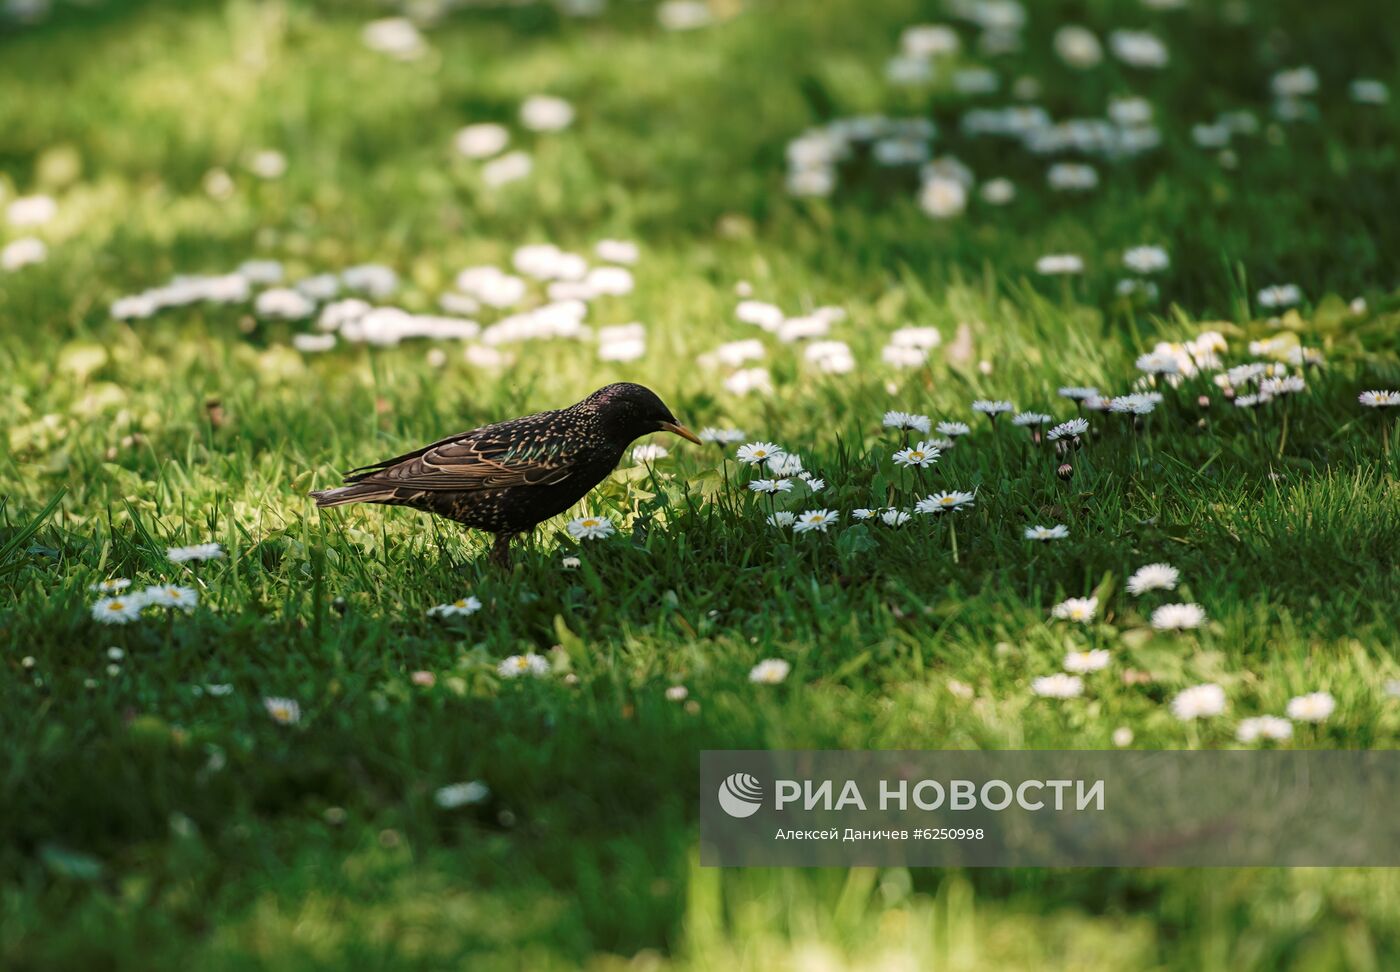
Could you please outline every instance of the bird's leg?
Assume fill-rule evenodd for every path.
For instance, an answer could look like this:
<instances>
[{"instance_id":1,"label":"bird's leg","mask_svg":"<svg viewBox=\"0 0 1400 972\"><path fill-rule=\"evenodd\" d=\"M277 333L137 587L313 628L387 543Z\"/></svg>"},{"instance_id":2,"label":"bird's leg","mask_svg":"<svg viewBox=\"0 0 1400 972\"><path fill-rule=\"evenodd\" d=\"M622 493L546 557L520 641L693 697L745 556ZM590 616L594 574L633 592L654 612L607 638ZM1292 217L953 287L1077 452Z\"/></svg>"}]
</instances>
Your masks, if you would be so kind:
<instances>
[{"instance_id":1,"label":"bird's leg","mask_svg":"<svg viewBox=\"0 0 1400 972\"><path fill-rule=\"evenodd\" d=\"M507 571L511 568L510 544L515 535L511 533L503 533L496 536L489 555L489 560L492 565Z\"/></svg>"}]
</instances>

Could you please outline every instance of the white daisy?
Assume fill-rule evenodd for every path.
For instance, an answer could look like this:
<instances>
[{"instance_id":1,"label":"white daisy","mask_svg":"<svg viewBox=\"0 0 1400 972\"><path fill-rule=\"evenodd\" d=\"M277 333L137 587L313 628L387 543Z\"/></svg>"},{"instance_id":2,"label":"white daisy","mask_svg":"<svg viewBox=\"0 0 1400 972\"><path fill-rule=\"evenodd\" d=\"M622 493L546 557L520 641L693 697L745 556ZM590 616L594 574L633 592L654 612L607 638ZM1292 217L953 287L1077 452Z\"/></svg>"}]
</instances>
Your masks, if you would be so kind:
<instances>
[{"instance_id":1,"label":"white daisy","mask_svg":"<svg viewBox=\"0 0 1400 972\"><path fill-rule=\"evenodd\" d=\"M1119 748L1124 748L1128 746L1133 742L1134 734L1130 727L1122 726L1115 729L1111 737L1113 744Z\"/></svg>"},{"instance_id":2,"label":"white daisy","mask_svg":"<svg viewBox=\"0 0 1400 972\"><path fill-rule=\"evenodd\" d=\"M1166 270L1170 263L1169 257L1165 249L1157 246L1139 246L1127 250L1123 256L1123 263L1130 270L1139 274L1151 274Z\"/></svg>"},{"instance_id":3,"label":"white daisy","mask_svg":"<svg viewBox=\"0 0 1400 972\"><path fill-rule=\"evenodd\" d=\"M975 500L975 493L960 491L945 491L933 494L918 501L914 508L916 512L938 514L946 512L955 511L974 504Z\"/></svg>"},{"instance_id":4,"label":"white daisy","mask_svg":"<svg viewBox=\"0 0 1400 972\"><path fill-rule=\"evenodd\" d=\"M1378 408L1400 406L1400 391L1388 390L1369 390L1361 393L1358 397L1360 404L1367 407Z\"/></svg>"},{"instance_id":5,"label":"white daisy","mask_svg":"<svg viewBox=\"0 0 1400 972\"><path fill-rule=\"evenodd\" d=\"M1130 576L1126 585L1128 593L1135 596L1154 590L1173 590L1179 581L1179 569L1165 563L1155 563L1141 567Z\"/></svg>"},{"instance_id":6,"label":"white daisy","mask_svg":"<svg viewBox=\"0 0 1400 972\"><path fill-rule=\"evenodd\" d=\"M767 469L774 477L784 477L801 476L809 478L803 470L803 459L795 453L783 453L768 462Z\"/></svg>"},{"instance_id":7,"label":"white daisy","mask_svg":"<svg viewBox=\"0 0 1400 972\"><path fill-rule=\"evenodd\" d=\"M748 677L750 682L762 684L777 684L783 682L787 677L791 669L790 663L782 659L766 659L761 661L752 668Z\"/></svg>"},{"instance_id":8,"label":"white daisy","mask_svg":"<svg viewBox=\"0 0 1400 972\"><path fill-rule=\"evenodd\" d=\"M1163 605L1154 610L1151 616L1151 625L1158 630L1187 630L1199 628L1206 621L1206 613L1200 605L1195 603L1179 603Z\"/></svg>"},{"instance_id":9,"label":"white daisy","mask_svg":"<svg viewBox=\"0 0 1400 972\"><path fill-rule=\"evenodd\" d=\"M494 123L475 123L459 129L453 137L453 146L457 153L468 159L483 159L496 156L506 148L510 139L509 131L504 126Z\"/></svg>"},{"instance_id":10,"label":"white daisy","mask_svg":"<svg viewBox=\"0 0 1400 972\"><path fill-rule=\"evenodd\" d=\"M826 532L830 526L839 520L839 514L834 511L826 509L812 510L801 513L794 524L794 532L803 533L814 531Z\"/></svg>"},{"instance_id":11,"label":"white daisy","mask_svg":"<svg viewBox=\"0 0 1400 972\"><path fill-rule=\"evenodd\" d=\"M581 558L574 556L567 556L561 559L561 567L566 570L577 570L581 565Z\"/></svg>"},{"instance_id":12,"label":"white daisy","mask_svg":"<svg viewBox=\"0 0 1400 972\"><path fill-rule=\"evenodd\" d=\"M225 554L220 543L211 542L182 547L170 547L167 551L168 560L175 563L198 562L223 558Z\"/></svg>"},{"instance_id":13,"label":"white daisy","mask_svg":"<svg viewBox=\"0 0 1400 972\"><path fill-rule=\"evenodd\" d=\"M868 508L859 508L853 511L852 516L854 519L863 521L873 519L876 515L876 511Z\"/></svg>"},{"instance_id":14,"label":"white daisy","mask_svg":"<svg viewBox=\"0 0 1400 972\"><path fill-rule=\"evenodd\" d=\"M1100 391L1096 388L1084 386L1066 386L1058 389L1058 394L1062 397L1078 401L1086 399L1098 397Z\"/></svg>"},{"instance_id":15,"label":"white daisy","mask_svg":"<svg viewBox=\"0 0 1400 972\"><path fill-rule=\"evenodd\" d=\"M972 410L985 414L993 418L1000 414L1014 411L1014 406L1012 402L1001 400L975 400L972 404Z\"/></svg>"},{"instance_id":16,"label":"white daisy","mask_svg":"<svg viewBox=\"0 0 1400 972\"><path fill-rule=\"evenodd\" d=\"M1070 598L1052 607L1052 616L1057 619L1066 620L1087 624L1096 618L1098 607L1098 600L1096 596L1087 598Z\"/></svg>"},{"instance_id":17,"label":"white daisy","mask_svg":"<svg viewBox=\"0 0 1400 972\"><path fill-rule=\"evenodd\" d=\"M498 674L504 678L513 678L525 676L539 677L548 674L550 670L549 662L542 656L534 653L512 655L501 661L497 667Z\"/></svg>"},{"instance_id":18,"label":"white daisy","mask_svg":"<svg viewBox=\"0 0 1400 972\"><path fill-rule=\"evenodd\" d=\"M911 519L911 515L907 512L896 509L890 509L880 513L880 518L883 523L892 527L898 527L904 525Z\"/></svg>"},{"instance_id":19,"label":"white daisy","mask_svg":"<svg viewBox=\"0 0 1400 972\"><path fill-rule=\"evenodd\" d=\"M1058 275L1073 275L1083 273L1084 265L1082 258L1074 254L1050 254L1041 257L1036 261L1035 268L1038 273L1049 276Z\"/></svg>"},{"instance_id":20,"label":"white daisy","mask_svg":"<svg viewBox=\"0 0 1400 972\"><path fill-rule=\"evenodd\" d=\"M1022 412L1013 416L1011 420L1012 424L1019 427L1037 427L1047 424L1053 420L1051 416L1043 413L1031 412Z\"/></svg>"},{"instance_id":21,"label":"white daisy","mask_svg":"<svg viewBox=\"0 0 1400 972\"><path fill-rule=\"evenodd\" d=\"M145 605L144 600L138 595L132 596L119 596L103 598L94 603L91 610L93 619L104 624L126 624L139 618L141 610Z\"/></svg>"},{"instance_id":22,"label":"white daisy","mask_svg":"<svg viewBox=\"0 0 1400 972\"><path fill-rule=\"evenodd\" d=\"M1084 651L1071 651L1066 654L1063 665L1066 671L1077 674L1083 674L1095 672L1107 667L1110 662L1110 651L1103 649Z\"/></svg>"},{"instance_id":23,"label":"white daisy","mask_svg":"<svg viewBox=\"0 0 1400 972\"><path fill-rule=\"evenodd\" d=\"M687 687L683 685L672 685L667 688L664 693L664 697L669 701L683 701L688 697L689 691Z\"/></svg>"},{"instance_id":24,"label":"white daisy","mask_svg":"<svg viewBox=\"0 0 1400 972\"><path fill-rule=\"evenodd\" d=\"M1089 424L1087 420L1082 418L1075 418L1057 425L1050 429L1047 435L1047 440L1056 441L1063 439L1075 440L1088 433L1089 429Z\"/></svg>"},{"instance_id":25,"label":"white daisy","mask_svg":"<svg viewBox=\"0 0 1400 972\"><path fill-rule=\"evenodd\" d=\"M1108 408L1111 412L1127 414L1142 415L1150 414L1156 407L1157 402L1146 394L1134 394L1115 397L1109 400Z\"/></svg>"},{"instance_id":26,"label":"white daisy","mask_svg":"<svg viewBox=\"0 0 1400 972\"><path fill-rule=\"evenodd\" d=\"M941 456L939 450L930 446L928 442L921 441L915 446L896 451L891 458L896 465L924 468L935 464Z\"/></svg>"},{"instance_id":27,"label":"white daisy","mask_svg":"<svg viewBox=\"0 0 1400 972\"><path fill-rule=\"evenodd\" d=\"M824 479L812 477L804 474L802 478L810 493L814 494L820 492L825 489L826 483Z\"/></svg>"},{"instance_id":28,"label":"white daisy","mask_svg":"<svg viewBox=\"0 0 1400 972\"><path fill-rule=\"evenodd\" d=\"M91 585L88 590L108 595L113 595L125 590L131 586L132 581L125 578L110 578Z\"/></svg>"},{"instance_id":29,"label":"white daisy","mask_svg":"<svg viewBox=\"0 0 1400 972\"><path fill-rule=\"evenodd\" d=\"M751 491L772 494L780 492L789 492L792 488L792 482L788 479L757 479L749 482L748 487Z\"/></svg>"},{"instance_id":30,"label":"white daisy","mask_svg":"<svg viewBox=\"0 0 1400 972\"><path fill-rule=\"evenodd\" d=\"M1261 289L1257 295L1257 301L1261 307L1271 309L1286 308L1302 302L1302 294L1300 288L1294 284L1284 284L1282 285L1274 285Z\"/></svg>"},{"instance_id":31,"label":"white daisy","mask_svg":"<svg viewBox=\"0 0 1400 972\"><path fill-rule=\"evenodd\" d=\"M712 443L727 444L742 441L746 436L742 430L711 427L705 427L697 434L702 441Z\"/></svg>"},{"instance_id":32,"label":"white daisy","mask_svg":"<svg viewBox=\"0 0 1400 972\"><path fill-rule=\"evenodd\" d=\"M650 463L668 456L670 451L664 446L657 444L644 444L633 448L632 457L634 463L641 464Z\"/></svg>"},{"instance_id":33,"label":"white daisy","mask_svg":"<svg viewBox=\"0 0 1400 972\"><path fill-rule=\"evenodd\" d=\"M521 124L530 131L543 132L558 131L568 127L574 121L575 113L573 106L566 100L553 96L540 94L529 97L521 106L520 111Z\"/></svg>"},{"instance_id":34,"label":"white daisy","mask_svg":"<svg viewBox=\"0 0 1400 972\"><path fill-rule=\"evenodd\" d=\"M930 428L930 417L923 415L899 411L888 411L884 414L883 421L884 427L918 431L927 434Z\"/></svg>"},{"instance_id":35,"label":"white daisy","mask_svg":"<svg viewBox=\"0 0 1400 972\"><path fill-rule=\"evenodd\" d=\"M191 611L197 606L199 597L198 593L194 588L175 585L149 586L139 595L150 605Z\"/></svg>"},{"instance_id":36,"label":"white daisy","mask_svg":"<svg viewBox=\"0 0 1400 972\"><path fill-rule=\"evenodd\" d=\"M737 450L736 457L739 462L751 465L758 465L782 455L784 451L780 446L769 442L756 442L743 445Z\"/></svg>"},{"instance_id":37,"label":"white daisy","mask_svg":"<svg viewBox=\"0 0 1400 972\"><path fill-rule=\"evenodd\" d=\"M482 781L469 781L449 785L437 789L434 793L434 802L442 809L454 809L483 802L490 796L489 787Z\"/></svg>"},{"instance_id":38,"label":"white daisy","mask_svg":"<svg viewBox=\"0 0 1400 972\"><path fill-rule=\"evenodd\" d=\"M1222 714L1227 705L1224 691L1219 685L1208 683L1187 688L1176 695L1171 703L1172 712L1179 719L1185 721Z\"/></svg>"},{"instance_id":39,"label":"white daisy","mask_svg":"<svg viewBox=\"0 0 1400 972\"><path fill-rule=\"evenodd\" d=\"M1328 692L1320 691L1292 698L1288 703L1285 710L1289 719L1315 723L1324 721L1332 714L1336 705L1334 697Z\"/></svg>"},{"instance_id":40,"label":"white daisy","mask_svg":"<svg viewBox=\"0 0 1400 972\"><path fill-rule=\"evenodd\" d=\"M964 423L951 421L939 422L936 428L940 434L953 438L969 434L971 430L969 426Z\"/></svg>"},{"instance_id":41,"label":"white daisy","mask_svg":"<svg viewBox=\"0 0 1400 972\"><path fill-rule=\"evenodd\" d=\"M782 528L791 527L795 523L796 517L794 513L787 511L778 511L767 517L767 523L771 526Z\"/></svg>"},{"instance_id":42,"label":"white daisy","mask_svg":"<svg viewBox=\"0 0 1400 972\"><path fill-rule=\"evenodd\" d=\"M294 700L282 697L264 697L262 701L265 709L269 716L276 722L282 725L293 725L299 722L301 715L299 704Z\"/></svg>"},{"instance_id":43,"label":"white daisy","mask_svg":"<svg viewBox=\"0 0 1400 972\"><path fill-rule=\"evenodd\" d=\"M432 617L463 617L472 615L481 609L483 603L475 596L467 596L453 602L437 605L428 609L427 614Z\"/></svg>"},{"instance_id":44,"label":"white daisy","mask_svg":"<svg viewBox=\"0 0 1400 972\"><path fill-rule=\"evenodd\" d=\"M1068 528L1063 525L1056 525L1049 527L1037 525L1024 528L1024 535L1025 539L1047 542L1067 538L1069 534Z\"/></svg>"},{"instance_id":45,"label":"white daisy","mask_svg":"<svg viewBox=\"0 0 1400 972\"><path fill-rule=\"evenodd\" d=\"M1241 743L1250 743L1262 739L1280 741L1290 739L1293 733L1293 725L1289 720L1275 716L1262 716L1243 719L1237 727L1236 738Z\"/></svg>"},{"instance_id":46,"label":"white daisy","mask_svg":"<svg viewBox=\"0 0 1400 972\"><path fill-rule=\"evenodd\" d=\"M1078 676L1062 673L1056 673L1048 676L1036 677L1031 684L1031 690L1035 695L1048 698L1067 699L1079 697L1082 693L1083 685L1082 679Z\"/></svg>"},{"instance_id":47,"label":"white daisy","mask_svg":"<svg viewBox=\"0 0 1400 972\"><path fill-rule=\"evenodd\" d=\"M583 540L604 539L616 533L616 528L609 518L597 516L586 516L573 519L565 526L568 532L575 540Z\"/></svg>"}]
</instances>

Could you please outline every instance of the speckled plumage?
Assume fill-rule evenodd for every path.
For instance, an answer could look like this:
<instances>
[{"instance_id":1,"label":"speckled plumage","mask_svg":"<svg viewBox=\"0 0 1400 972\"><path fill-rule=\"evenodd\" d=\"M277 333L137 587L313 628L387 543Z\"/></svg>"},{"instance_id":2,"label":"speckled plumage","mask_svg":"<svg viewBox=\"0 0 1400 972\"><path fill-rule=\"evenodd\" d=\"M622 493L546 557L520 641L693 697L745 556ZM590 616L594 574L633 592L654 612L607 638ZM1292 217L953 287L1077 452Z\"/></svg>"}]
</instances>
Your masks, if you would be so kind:
<instances>
[{"instance_id":1,"label":"speckled plumage","mask_svg":"<svg viewBox=\"0 0 1400 972\"><path fill-rule=\"evenodd\" d=\"M615 468L629 444L641 435L666 430L699 441L679 424L661 400L647 388L628 382L605 386L569 408L538 413L453 435L415 451L348 472L345 486L312 493L319 508L363 502L405 506L429 512L496 535L492 558L507 563L510 539L574 505Z\"/></svg>"}]
</instances>

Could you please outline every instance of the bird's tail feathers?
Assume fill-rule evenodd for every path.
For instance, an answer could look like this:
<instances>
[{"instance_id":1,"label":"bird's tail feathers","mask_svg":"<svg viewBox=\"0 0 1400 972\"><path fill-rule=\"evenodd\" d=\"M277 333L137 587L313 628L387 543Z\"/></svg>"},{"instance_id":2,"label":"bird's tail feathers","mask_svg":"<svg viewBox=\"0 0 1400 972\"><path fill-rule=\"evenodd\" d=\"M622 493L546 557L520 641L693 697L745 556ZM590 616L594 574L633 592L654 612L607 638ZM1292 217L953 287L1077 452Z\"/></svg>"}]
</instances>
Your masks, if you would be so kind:
<instances>
[{"instance_id":1,"label":"bird's tail feathers","mask_svg":"<svg viewBox=\"0 0 1400 972\"><path fill-rule=\"evenodd\" d=\"M317 507L324 508L366 502L382 502L394 498L395 489L372 483L357 483L349 485L313 492L309 495L315 499Z\"/></svg>"}]
</instances>

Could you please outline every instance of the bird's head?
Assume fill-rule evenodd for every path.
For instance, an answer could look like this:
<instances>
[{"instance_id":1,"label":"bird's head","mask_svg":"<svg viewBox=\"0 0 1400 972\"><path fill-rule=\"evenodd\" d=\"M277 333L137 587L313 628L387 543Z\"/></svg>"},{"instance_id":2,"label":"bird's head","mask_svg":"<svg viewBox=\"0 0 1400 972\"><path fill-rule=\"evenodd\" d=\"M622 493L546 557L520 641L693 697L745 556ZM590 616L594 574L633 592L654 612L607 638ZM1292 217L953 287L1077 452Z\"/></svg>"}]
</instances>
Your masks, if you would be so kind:
<instances>
[{"instance_id":1,"label":"bird's head","mask_svg":"<svg viewBox=\"0 0 1400 972\"><path fill-rule=\"evenodd\" d=\"M701 440L677 421L669 409L655 393L641 385L623 382L605 386L578 403L574 408L594 415L608 435L629 442L643 435L659 431L671 432L699 445Z\"/></svg>"}]
</instances>

